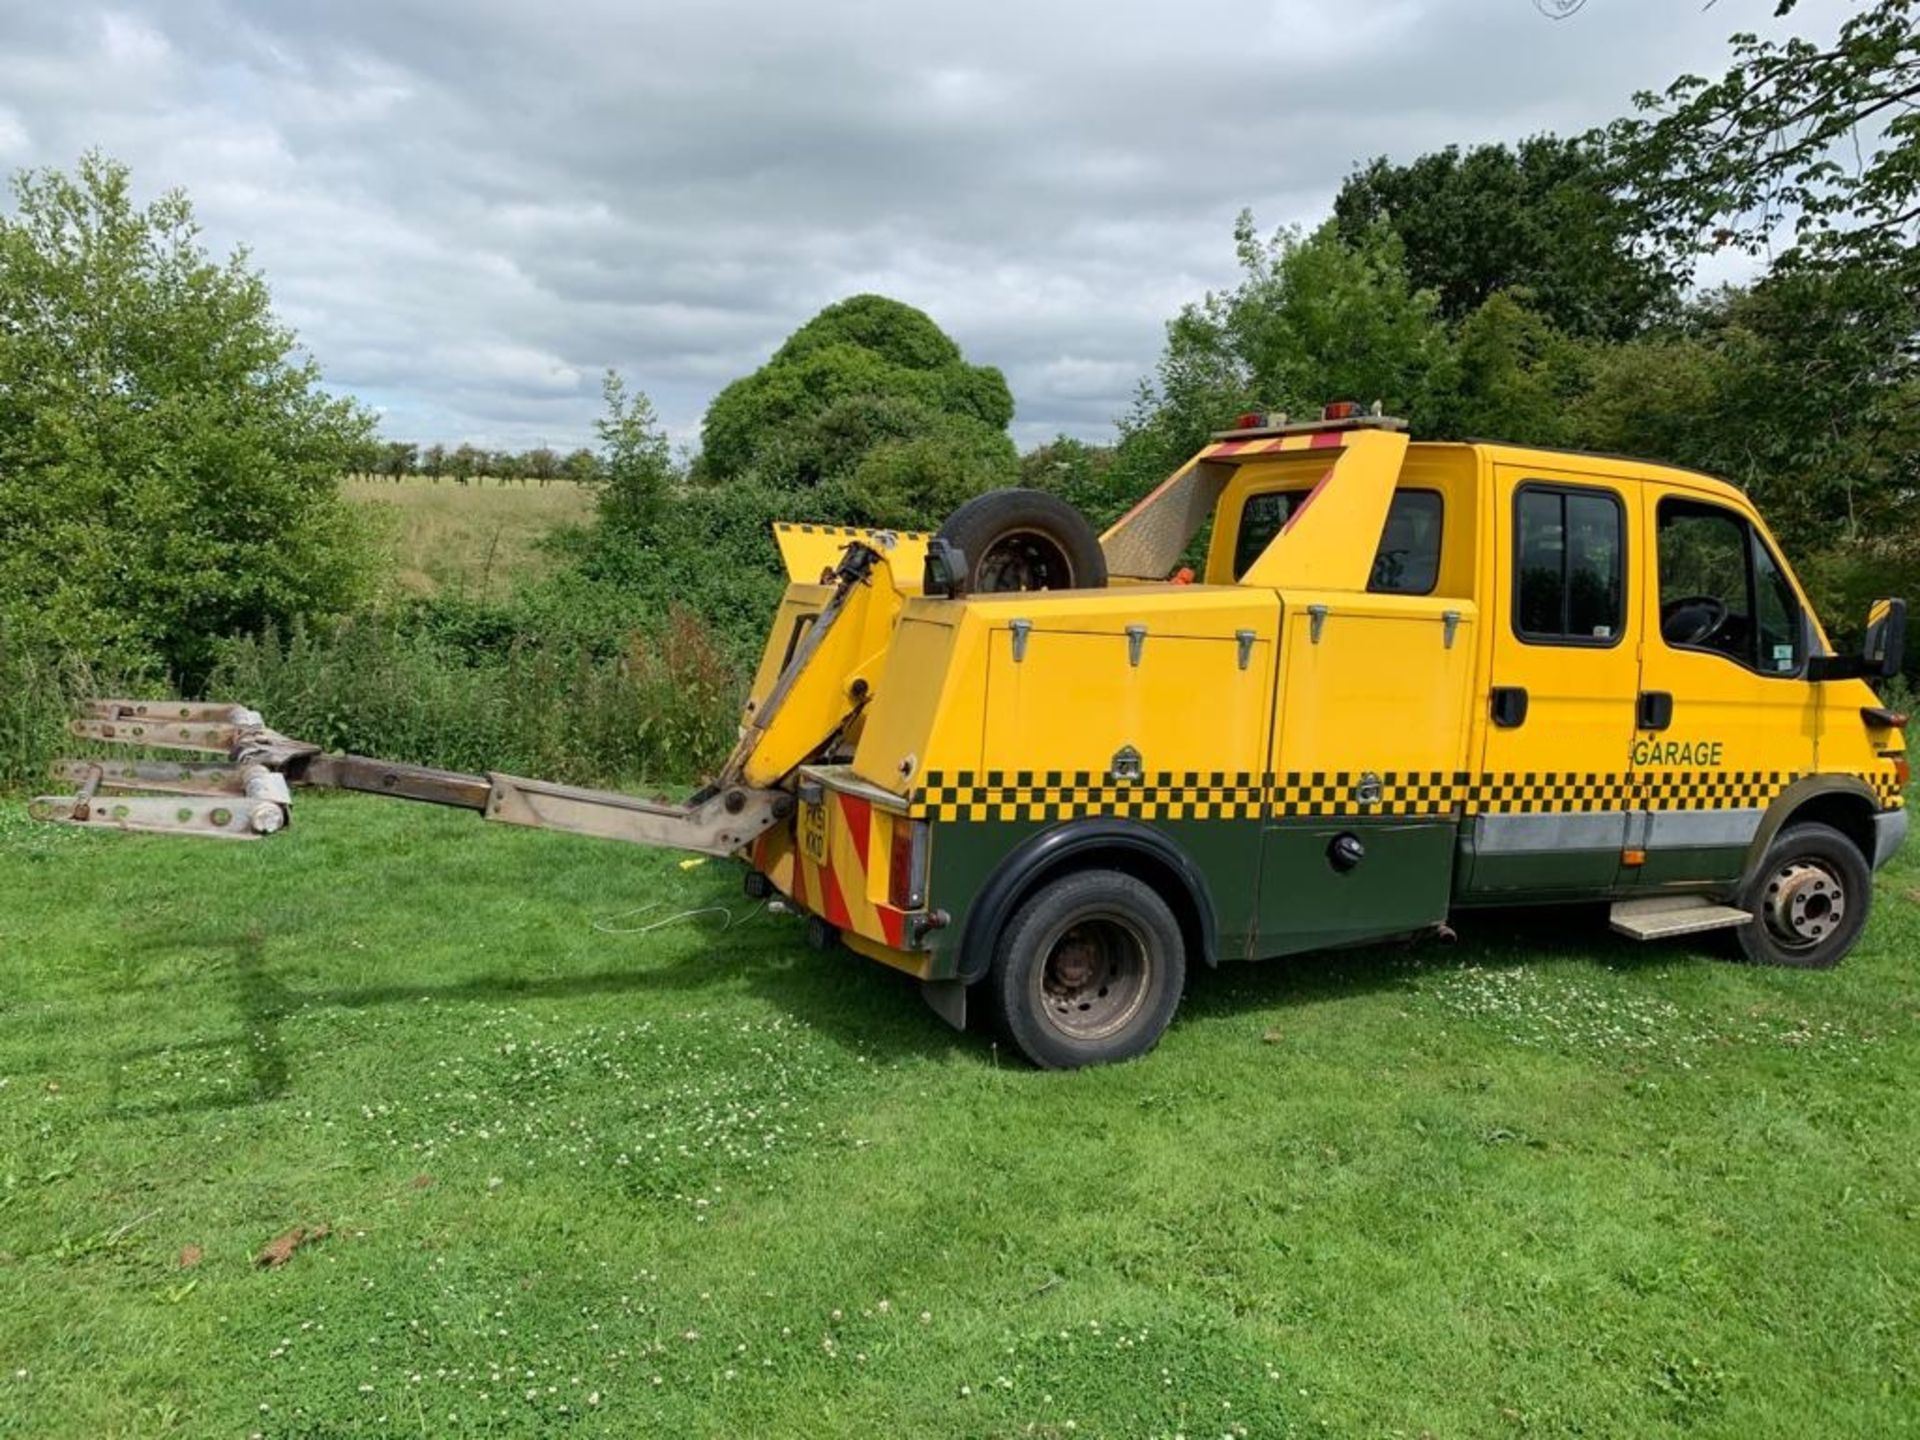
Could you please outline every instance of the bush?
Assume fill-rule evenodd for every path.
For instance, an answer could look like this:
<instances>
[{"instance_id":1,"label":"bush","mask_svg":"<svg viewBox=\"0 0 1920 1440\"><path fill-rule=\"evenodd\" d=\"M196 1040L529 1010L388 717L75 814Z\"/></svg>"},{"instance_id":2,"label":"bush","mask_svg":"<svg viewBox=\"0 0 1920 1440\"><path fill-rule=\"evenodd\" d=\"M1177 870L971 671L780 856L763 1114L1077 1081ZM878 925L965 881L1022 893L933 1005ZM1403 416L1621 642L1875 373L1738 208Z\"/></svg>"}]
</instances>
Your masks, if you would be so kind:
<instances>
[{"instance_id":1,"label":"bush","mask_svg":"<svg viewBox=\"0 0 1920 1440\"><path fill-rule=\"evenodd\" d=\"M0 618L0 788L48 789L48 767L53 760L75 753L76 743L65 728L80 700L135 691L160 694L165 688L153 685L151 676L121 674L27 640L17 629Z\"/></svg>"},{"instance_id":2,"label":"bush","mask_svg":"<svg viewBox=\"0 0 1920 1440\"><path fill-rule=\"evenodd\" d=\"M257 708L275 729L333 750L473 772L496 771L581 784L692 782L720 764L732 744L742 693L741 682L708 629L691 611L676 607L655 635L632 631L617 654L602 656L579 644L538 644L519 636L498 654L463 654L424 631L409 632L395 617L350 619L330 628L296 626L284 640L272 635L230 642L211 680L210 692Z\"/></svg>"},{"instance_id":3,"label":"bush","mask_svg":"<svg viewBox=\"0 0 1920 1440\"><path fill-rule=\"evenodd\" d=\"M25 172L14 179L14 215L0 215L0 609L20 632L56 647L137 666L156 660L191 677L202 675L217 637L343 609L363 592L370 562L358 514L339 499L338 483L371 432L367 412L320 389L318 371L274 317L265 283L240 254L217 263L201 248L190 205L178 192L136 209L126 168L90 154L73 174Z\"/></svg>"}]
</instances>

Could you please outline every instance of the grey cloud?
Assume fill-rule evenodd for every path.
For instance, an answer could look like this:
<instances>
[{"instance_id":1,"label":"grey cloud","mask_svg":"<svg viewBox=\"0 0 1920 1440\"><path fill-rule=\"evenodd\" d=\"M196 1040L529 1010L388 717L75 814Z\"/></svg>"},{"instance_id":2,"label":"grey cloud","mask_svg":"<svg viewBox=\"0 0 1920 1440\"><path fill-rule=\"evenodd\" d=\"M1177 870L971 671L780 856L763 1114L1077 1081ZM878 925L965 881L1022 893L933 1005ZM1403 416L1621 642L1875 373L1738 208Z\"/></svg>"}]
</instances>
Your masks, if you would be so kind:
<instances>
[{"instance_id":1,"label":"grey cloud","mask_svg":"<svg viewBox=\"0 0 1920 1440\"><path fill-rule=\"evenodd\" d=\"M0 164L66 164L92 144L130 162L143 188L186 187L216 247L245 242L332 383L383 408L388 432L426 439L571 444L587 438L606 366L649 390L677 438L693 439L706 401L823 303L874 288L926 308L978 360L1005 368L1017 396L1017 438L1109 434L1178 304L1232 280L1231 219L1245 205L1267 226L1318 218L1345 172L1366 157L1590 125L1622 111L1632 91L1719 65L1726 30L1765 27L1771 4L1734 0L1707 13L1666 0L1596 0L1573 21L1549 23L1525 0L1209 0L1141 7L992 0L915 7L856 0L801 5L407 0L348 6L273 0L179 0L144 5L0 0ZM1795 23L1830 24L1844 0L1819 0Z\"/></svg>"}]
</instances>

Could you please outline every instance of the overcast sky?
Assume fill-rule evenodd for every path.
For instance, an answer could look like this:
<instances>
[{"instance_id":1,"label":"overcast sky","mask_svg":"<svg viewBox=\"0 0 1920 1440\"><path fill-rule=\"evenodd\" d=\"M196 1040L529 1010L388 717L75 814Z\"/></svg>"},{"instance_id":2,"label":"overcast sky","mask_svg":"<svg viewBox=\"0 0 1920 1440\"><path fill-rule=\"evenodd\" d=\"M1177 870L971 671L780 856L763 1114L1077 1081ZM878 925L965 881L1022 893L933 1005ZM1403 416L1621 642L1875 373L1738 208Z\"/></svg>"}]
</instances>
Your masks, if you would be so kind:
<instances>
[{"instance_id":1,"label":"overcast sky","mask_svg":"<svg viewBox=\"0 0 1920 1440\"><path fill-rule=\"evenodd\" d=\"M245 243L330 382L380 409L389 436L521 446L586 440L604 368L614 366L651 394L676 439L691 440L713 391L759 364L791 329L832 299L871 289L925 308L976 360L1004 368L1017 402L1016 439L1108 435L1180 303L1233 280L1232 216L1251 206L1263 227L1321 219L1346 171L1363 158L1587 127L1686 70L1718 72L1731 30L1768 28L1774 0L1596 0L1556 23L1527 0L1197 0L1149 5L937 0L518 0L197 0L108 7L85 0L0 0L0 166L68 165L88 146L129 162L142 193L184 186L217 250ZM1806 0L1795 28L1828 32L1845 0Z\"/></svg>"}]
</instances>

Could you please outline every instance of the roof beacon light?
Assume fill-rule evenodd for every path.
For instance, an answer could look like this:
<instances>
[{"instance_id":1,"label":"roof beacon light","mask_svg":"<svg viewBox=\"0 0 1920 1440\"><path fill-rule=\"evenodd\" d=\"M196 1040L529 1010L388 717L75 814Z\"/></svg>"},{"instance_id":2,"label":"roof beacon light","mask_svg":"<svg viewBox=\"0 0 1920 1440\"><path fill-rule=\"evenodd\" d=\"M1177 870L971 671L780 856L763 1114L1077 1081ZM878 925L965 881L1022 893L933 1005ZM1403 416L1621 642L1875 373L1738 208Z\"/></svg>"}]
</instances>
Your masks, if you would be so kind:
<instances>
[{"instance_id":1,"label":"roof beacon light","mask_svg":"<svg viewBox=\"0 0 1920 1440\"><path fill-rule=\"evenodd\" d=\"M1324 407L1322 419L1329 421L1343 420L1357 417L1360 413L1360 408L1355 401L1337 401L1328 404Z\"/></svg>"},{"instance_id":2,"label":"roof beacon light","mask_svg":"<svg viewBox=\"0 0 1920 1440\"><path fill-rule=\"evenodd\" d=\"M1246 412L1237 417L1234 428L1239 429L1253 429L1262 428L1266 422L1266 417L1258 412Z\"/></svg>"}]
</instances>

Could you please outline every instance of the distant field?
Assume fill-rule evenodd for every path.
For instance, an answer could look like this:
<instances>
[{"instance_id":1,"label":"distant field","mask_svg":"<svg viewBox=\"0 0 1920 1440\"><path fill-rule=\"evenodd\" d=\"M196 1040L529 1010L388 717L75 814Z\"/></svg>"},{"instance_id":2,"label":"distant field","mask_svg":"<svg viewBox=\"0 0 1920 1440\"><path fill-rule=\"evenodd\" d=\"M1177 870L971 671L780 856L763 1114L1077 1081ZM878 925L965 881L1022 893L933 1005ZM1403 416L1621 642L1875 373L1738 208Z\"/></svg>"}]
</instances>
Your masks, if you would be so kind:
<instances>
[{"instance_id":1,"label":"distant field","mask_svg":"<svg viewBox=\"0 0 1920 1440\"><path fill-rule=\"evenodd\" d=\"M342 491L354 502L385 506L392 512L400 584L408 593L429 594L454 588L476 596L502 593L514 579L540 576L552 563L537 547L538 540L559 525L584 521L593 510L594 492L569 482L500 485L496 482L465 486L413 477L397 482L374 479L348 479Z\"/></svg>"}]
</instances>

